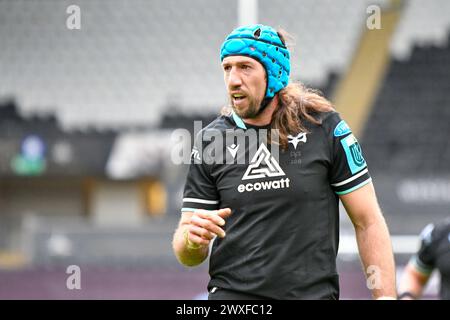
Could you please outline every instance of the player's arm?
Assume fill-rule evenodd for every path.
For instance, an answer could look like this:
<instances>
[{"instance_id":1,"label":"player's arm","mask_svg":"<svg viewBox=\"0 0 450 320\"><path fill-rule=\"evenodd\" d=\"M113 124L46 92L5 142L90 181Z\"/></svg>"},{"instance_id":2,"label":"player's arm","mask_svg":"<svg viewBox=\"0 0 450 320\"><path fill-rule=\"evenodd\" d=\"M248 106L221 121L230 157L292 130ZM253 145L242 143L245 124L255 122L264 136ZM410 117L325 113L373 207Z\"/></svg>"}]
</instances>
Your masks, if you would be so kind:
<instances>
[{"instance_id":1,"label":"player's arm","mask_svg":"<svg viewBox=\"0 0 450 320\"><path fill-rule=\"evenodd\" d=\"M202 131L197 134L191 156L190 164L183 194L183 201L181 210L182 214L177 228L174 234L172 244L173 250L180 263L186 266L195 266L200 264L208 257L209 251L209 244L215 236L224 237L224 232L223 227L225 223L225 218L231 213L230 209L218 209L220 197L217 191L216 184L211 174L211 168L207 165L212 159L207 158L209 154L203 154L204 144Z\"/></svg>"},{"instance_id":2,"label":"player's arm","mask_svg":"<svg viewBox=\"0 0 450 320\"><path fill-rule=\"evenodd\" d=\"M377 201L374 188L371 182L354 191L340 196L340 198L355 228L356 236L359 252L365 272L369 272L369 276L374 278L373 282L369 281L373 286L371 291L374 298L391 297L396 298L395 270L395 266L392 248L388 229L380 208ZM371 272L378 272L379 270L380 274L371 274Z\"/></svg>"},{"instance_id":3,"label":"player's arm","mask_svg":"<svg viewBox=\"0 0 450 320\"><path fill-rule=\"evenodd\" d=\"M416 299L420 297L433 271L435 263L435 240L440 238L439 228L435 228L434 224L428 224L422 231L419 237L420 239L420 245L419 249L412 257L406 266L399 286L399 299Z\"/></svg>"},{"instance_id":4,"label":"player's arm","mask_svg":"<svg viewBox=\"0 0 450 320\"><path fill-rule=\"evenodd\" d=\"M209 249L209 245L215 236L225 237L225 232L222 227L225 225L225 218L231 214L231 210L227 208L214 211L199 210L183 212L177 228L174 235L172 244L174 252L178 260L185 266L195 266L200 264L208 257Z\"/></svg>"},{"instance_id":5,"label":"player's arm","mask_svg":"<svg viewBox=\"0 0 450 320\"><path fill-rule=\"evenodd\" d=\"M431 273L423 273L419 270L417 268L414 263L410 261L405 268L401 281L399 285L399 298L403 300L408 300L415 299L419 298L422 294L423 290L427 283L429 279Z\"/></svg>"}]
</instances>

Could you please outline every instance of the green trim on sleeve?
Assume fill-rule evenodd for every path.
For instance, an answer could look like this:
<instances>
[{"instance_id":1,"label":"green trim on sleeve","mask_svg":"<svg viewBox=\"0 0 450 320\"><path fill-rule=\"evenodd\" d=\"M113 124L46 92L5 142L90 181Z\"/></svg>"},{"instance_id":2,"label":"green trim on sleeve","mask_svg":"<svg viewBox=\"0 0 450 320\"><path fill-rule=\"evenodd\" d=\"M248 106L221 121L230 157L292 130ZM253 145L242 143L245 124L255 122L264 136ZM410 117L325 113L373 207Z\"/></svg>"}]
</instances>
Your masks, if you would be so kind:
<instances>
[{"instance_id":1,"label":"green trim on sleeve","mask_svg":"<svg viewBox=\"0 0 450 320\"><path fill-rule=\"evenodd\" d=\"M344 195L356 190L371 182L372 180L372 178L368 178L368 179L353 187L349 189L344 191L336 192L335 193L339 195Z\"/></svg>"},{"instance_id":2,"label":"green trim on sleeve","mask_svg":"<svg viewBox=\"0 0 450 320\"><path fill-rule=\"evenodd\" d=\"M417 255L414 255L410 260L410 262L414 267L417 271L427 276L431 274L432 273L434 268L431 266L429 266L422 262Z\"/></svg>"},{"instance_id":3,"label":"green trim on sleeve","mask_svg":"<svg viewBox=\"0 0 450 320\"><path fill-rule=\"evenodd\" d=\"M187 212L192 211L192 212L199 209L195 208L183 208L182 207L181 212Z\"/></svg>"}]
</instances>

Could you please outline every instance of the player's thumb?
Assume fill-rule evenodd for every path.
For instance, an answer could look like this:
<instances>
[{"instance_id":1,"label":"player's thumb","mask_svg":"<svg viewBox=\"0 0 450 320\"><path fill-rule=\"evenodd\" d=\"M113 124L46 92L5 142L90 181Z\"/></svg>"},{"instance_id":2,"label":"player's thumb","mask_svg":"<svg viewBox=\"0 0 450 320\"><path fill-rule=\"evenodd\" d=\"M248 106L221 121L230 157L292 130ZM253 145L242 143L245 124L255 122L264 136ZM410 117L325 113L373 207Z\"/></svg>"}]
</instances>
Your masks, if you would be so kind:
<instances>
[{"instance_id":1,"label":"player's thumb","mask_svg":"<svg viewBox=\"0 0 450 320\"><path fill-rule=\"evenodd\" d=\"M220 217L224 219L230 216L231 214L232 213L230 208L224 208L217 210L217 215L221 216Z\"/></svg>"}]
</instances>

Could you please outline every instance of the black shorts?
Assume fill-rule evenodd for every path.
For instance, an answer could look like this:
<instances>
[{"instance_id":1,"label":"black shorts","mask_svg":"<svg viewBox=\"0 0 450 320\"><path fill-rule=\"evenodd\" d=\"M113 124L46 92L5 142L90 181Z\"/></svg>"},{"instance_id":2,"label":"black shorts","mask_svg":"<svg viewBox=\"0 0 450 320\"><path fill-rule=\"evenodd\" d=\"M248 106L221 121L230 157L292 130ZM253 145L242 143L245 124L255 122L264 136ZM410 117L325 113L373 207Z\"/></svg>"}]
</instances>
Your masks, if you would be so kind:
<instances>
[{"instance_id":1,"label":"black shorts","mask_svg":"<svg viewBox=\"0 0 450 320\"><path fill-rule=\"evenodd\" d=\"M256 295L245 293L240 292L216 287L213 287L213 288L209 290L208 296L208 300L269 300L269 298L267 298Z\"/></svg>"}]
</instances>

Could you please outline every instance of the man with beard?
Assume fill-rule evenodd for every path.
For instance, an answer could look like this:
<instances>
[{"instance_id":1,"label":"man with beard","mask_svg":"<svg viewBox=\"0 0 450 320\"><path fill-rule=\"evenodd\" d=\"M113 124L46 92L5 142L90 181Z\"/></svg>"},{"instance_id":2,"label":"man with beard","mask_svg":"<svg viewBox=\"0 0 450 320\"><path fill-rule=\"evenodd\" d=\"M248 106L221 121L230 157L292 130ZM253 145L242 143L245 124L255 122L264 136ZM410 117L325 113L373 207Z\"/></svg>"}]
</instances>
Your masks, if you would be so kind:
<instances>
[{"instance_id":1,"label":"man with beard","mask_svg":"<svg viewBox=\"0 0 450 320\"><path fill-rule=\"evenodd\" d=\"M341 199L354 225L361 258L365 269L377 270L377 281L370 287L374 298L395 298L395 268L388 229L378 204L367 166L358 143L347 124L333 108L330 102L313 90L305 88L302 84L289 82L290 66L290 53L286 45L286 33L260 24L238 27L224 41L220 51L225 83L231 102L231 110L210 123L197 137L185 186L181 219L173 239L173 249L177 258L185 266L195 266L207 259L211 248L209 271L209 299L339 299L339 281L336 269L339 235L339 199ZM245 133L252 130L260 133L246 145L234 142L224 146L215 146L227 139L204 139L211 131L221 132L225 137L230 131ZM233 158L233 163L221 163L213 160L210 153L203 151L212 145ZM247 162L239 164L238 150ZM256 145L256 152L252 153L252 146Z\"/></svg>"}]
</instances>

